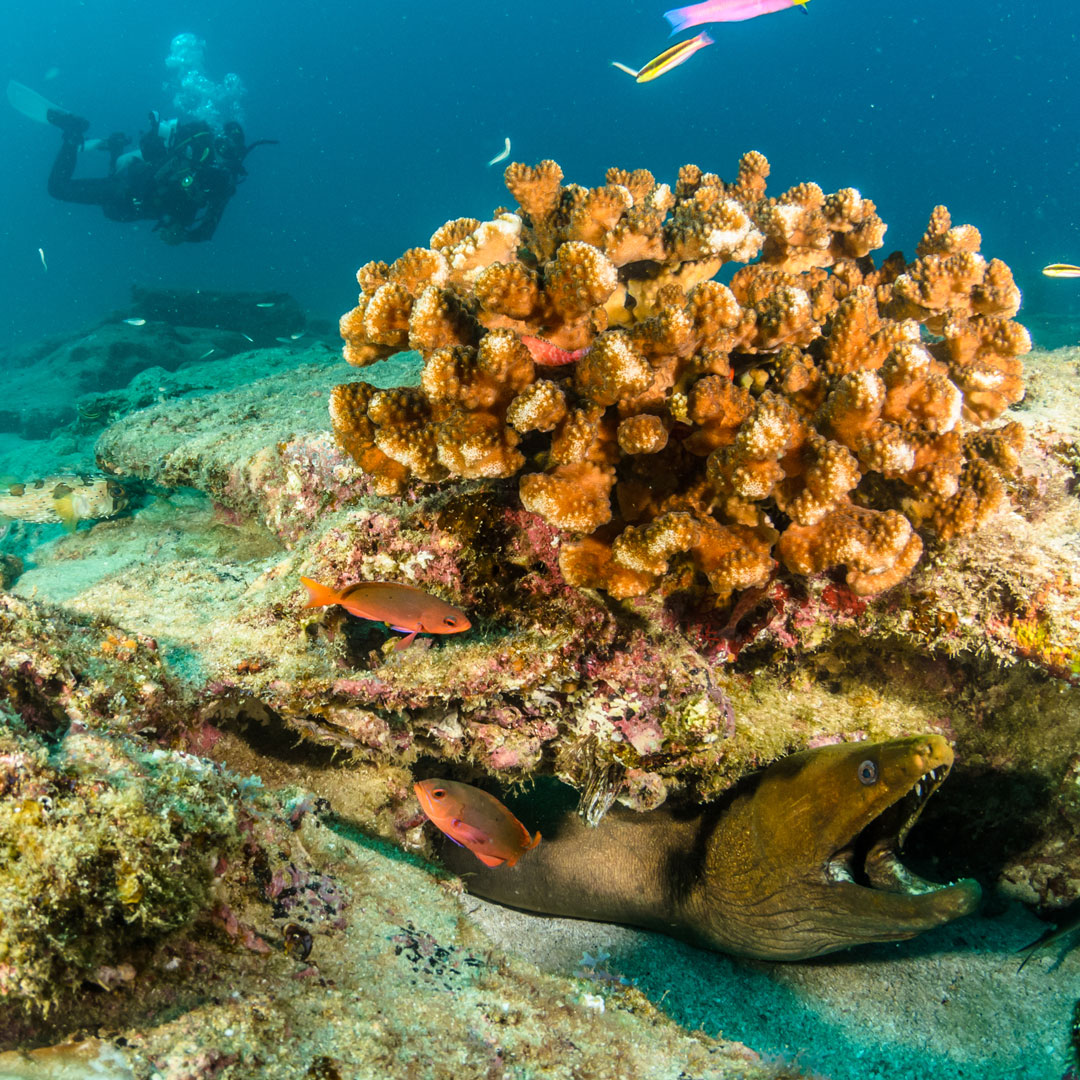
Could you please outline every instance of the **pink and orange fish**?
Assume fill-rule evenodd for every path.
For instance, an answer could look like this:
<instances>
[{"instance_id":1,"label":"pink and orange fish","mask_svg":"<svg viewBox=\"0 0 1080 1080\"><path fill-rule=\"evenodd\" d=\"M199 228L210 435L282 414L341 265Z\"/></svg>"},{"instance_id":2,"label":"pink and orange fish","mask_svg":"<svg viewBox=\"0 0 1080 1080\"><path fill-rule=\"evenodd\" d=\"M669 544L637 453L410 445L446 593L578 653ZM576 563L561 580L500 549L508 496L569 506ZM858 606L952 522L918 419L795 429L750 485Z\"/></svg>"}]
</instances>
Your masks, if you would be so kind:
<instances>
[{"instance_id":1,"label":"pink and orange fish","mask_svg":"<svg viewBox=\"0 0 1080 1080\"><path fill-rule=\"evenodd\" d=\"M490 867L514 866L523 853L539 845L541 838L539 831L532 837L528 830L503 803L485 791L468 784L446 780L430 779L414 784L414 791L426 816L451 840L471 851L481 862Z\"/></svg>"},{"instance_id":2,"label":"pink and orange fish","mask_svg":"<svg viewBox=\"0 0 1080 1080\"><path fill-rule=\"evenodd\" d=\"M463 611L415 587L391 582L375 581L358 582L339 591L302 576L301 581L309 593L305 608L339 605L352 614L362 618L385 623L393 630L407 634L395 645L396 651L408 647L420 633L435 634L452 634L470 630L471 622Z\"/></svg>"},{"instance_id":3,"label":"pink and orange fish","mask_svg":"<svg viewBox=\"0 0 1080 1080\"><path fill-rule=\"evenodd\" d=\"M672 33L707 23L746 20L792 7L802 7L805 12L807 0L706 0L699 3L667 11L663 16L673 25Z\"/></svg>"},{"instance_id":4,"label":"pink and orange fish","mask_svg":"<svg viewBox=\"0 0 1080 1080\"><path fill-rule=\"evenodd\" d=\"M522 334L519 339L525 344L533 358L534 362L543 366L560 366L575 362L583 357L588 351L588 347L584 347L574 350L564 350L546 340L529 335Z\"/></svg>"}]
</instances>

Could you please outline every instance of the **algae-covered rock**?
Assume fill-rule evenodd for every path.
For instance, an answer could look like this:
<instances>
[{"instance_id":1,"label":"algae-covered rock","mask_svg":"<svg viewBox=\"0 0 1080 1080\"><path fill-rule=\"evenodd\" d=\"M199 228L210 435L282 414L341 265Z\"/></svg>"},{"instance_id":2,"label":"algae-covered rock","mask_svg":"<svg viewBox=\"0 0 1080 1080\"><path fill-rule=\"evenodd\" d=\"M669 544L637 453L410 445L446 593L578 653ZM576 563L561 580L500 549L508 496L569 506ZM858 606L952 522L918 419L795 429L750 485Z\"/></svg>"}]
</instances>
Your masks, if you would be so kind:
<instances>
[{"instance_id":1,"label":"algae-covered rock","mask_svg":"<svg viewBox=\"0 0 1080 1080\"><path fill-rule=\"evenodd\" d=\"M185 926L209 901L216 868L239 849L242 806L238 780L214 765L181 752L149 747L73 726L52 745L6 713L0 717L0 969L0 998L14 998L46 1010L88 979L110 989L134 978L129 951Z\"/></svg>"},{"instance_id":2,"label":"algae-covered rock","mask_svg":"<svg viewBox=\"0 0 1080 1080\"><path fill-rule=\"evenodd\" d=\"M0 731L0 759L7 768L0 818L0 904L0 1074L16 1078L83 1076L172 1080L214 1075L289 1080L318 1077L499 1075L672 1080L682 1074L717 1080L759 1080L799 1074L771 1065L740 1044L686 1033L633 989L555 977L501 954L463 918L460 891L399 850L359 836L309 793L292 789L263 794L204 758L141 746L138 739L73 732L51 747L8 720ZM14 821L25 838L16 852L10 828ZM85 1038L88 1030L108 1032L110 1038Z\"/></svg>"},{"instance_id":3,"label":"algae-covered rock","mask_svg":"<svg viewBox=\"0 0 1080 1080\"><path fill-rule=\"evenodd\" d=\"M35 752L26 776L45 776L92 837L96 826L82 808L117 767L150 807L206 785L212 816L155 820L145 848L194 858L179 833L225 850L233 834L212 815L233 806L244 842L209 872L195 867L183 918L148 905L143 922L126 920L118 846L102 855L105 923L84 922L87 941L18 960L44 996L55 964L69 987L88 976L98 985L62 1027L20 1027L0 1001L0 1026L12 1045L37 1045L100 1025L124 1032L134 1075L180 1076L191 1061L212 1072L258 1064L267 1076L399 1075L437 1050L469 1075L516 1066L539 1075L674 1075L646 1053L611 1064L610 1046L643 1038L692 1075L759 1075L760 1065L732 1065L726 1052L679 1034L631 994L598 1017L581 987L537 981L463 927L449 888L400 853L427 849L411 785L413 769L506 784L553 772L574 785L594 818L616 797L636 808L716 797L758 766L809 745L935 731L954 742L958 765L909 840L937 878L973 873L999 893L1057 907L1078 895L1076 756L1080 705L1066 658L1074 631L1075 471L1064 407L1076 393L1036 356L1028 402L1017 417L1033 431L1011 505L977 538L932 551L902 591L861 599L827 575L800 585L783 576L720 608L690 587L627 603L567 585L557 566L558 536L499 481L469 481L380 498L332 443L324 408L337 367L313 353L302 370L283 370L272 353L253 354L267 376L162 402L107 429L98 449L101 464L152 489L132 513L59 538L37 550L11 592L0 595L0 692L23 726L11 725L11 753ZM300 574L340 586L372 577L418 586L468 610L473 630L394 651L396 633L333 609L305 609ZM303 791L245 816L206 757ZM424 965L446 955L477 982L453 979L446 991ZM94 781L75 751L88 738L97 748ZM419 984L431 1013L426 1023L410 1025ZM167 753L176 777L159 779L154 752ZM307 934L314 940L309 959L285 948ZM357 826L394 842L385 848L352 832ZM164 897L152 878L141 904ZM329 798L337 816L311 810Z\"/></svg>"}]
</instances>

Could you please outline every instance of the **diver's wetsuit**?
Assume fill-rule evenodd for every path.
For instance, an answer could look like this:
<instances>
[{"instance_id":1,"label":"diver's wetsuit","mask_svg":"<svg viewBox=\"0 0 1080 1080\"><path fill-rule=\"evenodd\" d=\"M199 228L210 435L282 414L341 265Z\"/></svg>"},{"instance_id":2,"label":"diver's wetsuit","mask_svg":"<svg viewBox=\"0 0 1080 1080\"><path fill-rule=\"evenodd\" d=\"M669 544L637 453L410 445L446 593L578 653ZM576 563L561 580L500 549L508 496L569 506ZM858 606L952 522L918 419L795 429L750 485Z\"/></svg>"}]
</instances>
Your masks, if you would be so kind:
<instances>
[{"instance_id":1,"label":"diver's wetsuit","mask_svg":"<svg viewBox=\"0 0 1080 1080\"><path fill-rule=\"evenodd\" d=\"M82 140L81 132L65 131L62 145L49 175L48 190L50 195L62 201L102 206L105 216L114 221L155 220L165 240L170 243L207 241L212 237L228 201L235 192L237 175L242 174L243 138L239 137L240 154L229 158L210 153L202 160L191 162L175 151L166 150L155 132L141 141L143 153L127 155L121 166L104 178L77 178L73 177ZM182 145L203 134L209 141L210 132L179 129Z\"/></svg>"}]
</instances>

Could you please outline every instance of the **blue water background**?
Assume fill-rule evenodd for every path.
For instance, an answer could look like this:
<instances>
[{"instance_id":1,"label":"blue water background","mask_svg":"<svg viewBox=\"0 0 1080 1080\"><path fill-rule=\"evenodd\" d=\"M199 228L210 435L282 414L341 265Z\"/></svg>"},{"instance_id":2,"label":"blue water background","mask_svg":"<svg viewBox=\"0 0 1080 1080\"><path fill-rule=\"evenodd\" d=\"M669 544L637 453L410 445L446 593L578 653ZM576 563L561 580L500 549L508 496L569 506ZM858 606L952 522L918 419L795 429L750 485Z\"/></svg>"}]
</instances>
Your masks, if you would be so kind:
<instances>
[{"instance_id":1,"label":"blue water background","mask_svg":"<svg viewBox=\"0 0 1080 1080\"><path fill-rule=\"evenodd\" d=\"M731 179L742 151L760 149L772 162L771 194L808 179L830 191L850 184L873 199L890 227L883 253L900 247L910 256L936 202L982 230L984 253L1007 260L1025 291L1025 311L1037 329L1045 316L1080 320L1080 281L1047 281L1037 271L1049 261L1080 262L1080 100L1076 63L1080 18L1073 0L952 0L812 0L805 14L796 9L710 29L717 43L652 84L638 85L609 62L639 66L669 44L663 0L547 0L543 3L326 2L313 4L227 0L169 5L138 0L58 0L7 7L0 43L0 81L15 78L92 121L91 135L142 131L149 108L171 112L164 62L172 36L188 30L205 39L208 74L238 73L248 88L245 125L249 138L278 138L281 145L254 150L249 173L210 244L167 247L143 224L110 223L98 208L55 203L44 188L60 134L0 104L0 133L7 167L0 169L0 348L86 325L128 302L130 286L289 290L317 317L335 318L355 302L355 269L370 258L392 259L453 216L484 216L509 200L498 167L485 164L511 136L514 160L557 159L570 181L599 185L608 166L646 167L666 181L688 160ZM105 155L85 155L78 176L101 173Z\"/></svg>"}]
</instances>

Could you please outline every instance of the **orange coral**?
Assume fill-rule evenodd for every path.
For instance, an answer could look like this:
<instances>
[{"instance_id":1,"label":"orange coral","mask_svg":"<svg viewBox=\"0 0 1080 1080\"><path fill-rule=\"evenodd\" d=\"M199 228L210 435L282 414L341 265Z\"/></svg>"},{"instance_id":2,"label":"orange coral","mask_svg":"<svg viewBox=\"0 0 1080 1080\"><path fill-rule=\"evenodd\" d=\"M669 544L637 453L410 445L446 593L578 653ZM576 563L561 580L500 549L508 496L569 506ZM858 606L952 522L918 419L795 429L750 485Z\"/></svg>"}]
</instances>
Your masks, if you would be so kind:
<instances>
[{"instance_id":1,"label":"orange coral","mask_svg":"<svg viewBox=\"0 0 1080 1080\"><path fill-rule=\"evenodd\" d=\"M574 587L603 589L616 599L623 599L645 595L655 584L655 577L620 566L613 561L610 546L592 537L564 544L560 550L559 561L560 570L566 582Z\"/></svg>"},{"instance_id":2,"label":"orange coral","mask_svg":"<svg viewBox=\"0 0 1080 1080\"><path fill-rule=\"evenodd\" d=\"M549 432L567 415L566 395L557 383L547 380L539 380L526 387L512 401L507 411L507 421L520 433L534 431Z\"/></svg>"},{"instance_id":3,"label":"orange coral","mask_svg":"<svg viewBox=\"0 0 1080 1080\"><path fill-rule=\"evenodd\" d=\"M718 598L768 582L780 561L788 573L806 575L843 569L855 592L876 593L903 579L921 556L920 528L945 540L982 526L1005 500L1019 445L1013 425L977 432L1023 395L1021 355L1031 346L1026 330L1011 320L1020 298L1007 266L980 254L980 233L936 208L911 264L899 252L873 263L886 231L873 203L851 187L829 194L806 182L770 199L766 158L750 152L732 182L687 165L672 188L645 170L610 169L600 187L566 184L556 163L511 164L504 175L519 211L451 221L393 263L371 262L359 269L359 304L341 320L347 360L364 365L411 346L425 358L419 387L382 392L358 382L336 388L330 409L337 439L387 494L401 491L410 479L509 478L530 467L518 484L522 505L564 531L559 564L568 583L604 589L619 599L704 581ZM725 263L755 260L722 284L710 279Z\"/></svg>"},{"instance_id":4,"label":"orange coral","mask_svg":"<svg viewBox=\"0 0 1080 1080\"><path fill-rule=\"evenodd\" d=\"M617 439L621 450L628 455L655 454L665 448L668 438L668 433L661 417L650 414L640 414L623 419L619 424L617 431Z\"/></svg>"},{"instance_id":5,"label":"orange coral","mask_svg":"<svg viewBox=\"0 0 1080 1080\"><path fill-rule=\"evenodd\" d=\"M367 411L376 388L365 382L339 384L333 389L330 401L330 415L333 429L340 445L373 479L375 491L381 495L394 495L405 489L409 473L407 467L389 457L375 445L375 426L368 417Z\"/></svg>"},{"instance_id":6,"label":"orange coral","mask_svg":"<svg viewBox=\"0 0 1080 1080\"><path fill-rule=\"evenodd\" d=\"M1031 350L1030 336L1024 327L1014 322L996 317L974 319L953 316L941 327L944 338L944 357L950 377L963 393L963 410L965 418L979 423L996 419L1007 406L1019 401L1023 394L1023 365L1019 357Z\"/></svg>"},{"instance_id":7,"label":"orange coral","mask_svg":"<svg viewBox=\"0 0 1080 1080\"><path fill-rule=\"evenodd\" d=\"M791 525L779 539L778 552L786 567L796 573L811 574L841 566L847 566L846 582L854 593L861 595L875 594L891 587L909 574L922 553L922 541L905 516L893 510L883 512L854 506L835 509L815 525Z\"/></svg>"},{"instance_id":8,"label":"orange coral","mask_svg":"<svg viewBox=\"0 0 1080 1080\"><path fill-rule=\"evenodd\" d=\"M519 488L522 504L526 509L538 514L551 524L559 528L580 533L591 533L611 520L610 493L615 481L614 469L587 462L557 465L551 472L530 474L522 477Z\"/></svg>"}]
</instances>

